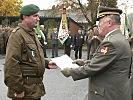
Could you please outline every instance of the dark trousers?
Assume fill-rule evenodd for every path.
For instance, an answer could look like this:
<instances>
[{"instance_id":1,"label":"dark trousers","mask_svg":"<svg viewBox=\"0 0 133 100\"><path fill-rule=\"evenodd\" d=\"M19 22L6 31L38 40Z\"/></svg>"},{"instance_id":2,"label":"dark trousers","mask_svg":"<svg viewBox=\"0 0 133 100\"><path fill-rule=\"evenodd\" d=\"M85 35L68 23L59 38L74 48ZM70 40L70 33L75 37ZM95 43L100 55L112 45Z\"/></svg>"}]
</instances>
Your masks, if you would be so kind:
<instances>
[{"instance_id":1,"label":"dark trousers","mask_svg":"<svg viewBox=\"0 0 133 100\"><path fill-rule=\"evenodd\" d=\"M52 57L57 57L58 55L58 44L52 44Z\"/></svg>"},{"instance_id":2,"label":"dark trousers","mask_svg":"<svg viewBox=\"0 0 133 100\"><path fill-rule=\"evenodd\" d=\"M90 58L90 51L91 45L89 44L87 44L87 60L91 59Z\"/></svg>"},{"instance_id":3,"label":"dark trousers","mask_svg":"<svg viewBox=\"0 0 133 100\"><path fill-rule=\"evenodd\" d=\"M37 99L29 98L22 98L24 99L16 98L11 99L14 100L41 100L41 98Z\"/></svg>"},{"instance_id":4,"label":"dark trousers","mask_svg":"<svg viewBox=\"0 0 133 100\"><path fill-rule=\"evenodd\" d=\"M69 46L65 46L64 49L65 50L64 53L68 55L69 57L71 52L71 47Z\"/></svg>"},{"instance_id":5,"label":"dark trousers","mask_svg":"<svg viewBox=\"0 0 133 100\"><path fill-rule=\"evenodd\" d=\"M75 46L75 59L79 59L77 58L81 59L82 57L82 46ZM78 55L78 51L79 53L79 58Z\"/></svg>"},{"instance_id":6,"label":"dark trousers","mask_svg":"<svg viewBox=\"0 0 133 100\"><path fill-rule=\"evenodd\" d=\"M47 57L46 50L46 45L43 45L43 47L44 57Z\"/></svg>"}]
</instances>

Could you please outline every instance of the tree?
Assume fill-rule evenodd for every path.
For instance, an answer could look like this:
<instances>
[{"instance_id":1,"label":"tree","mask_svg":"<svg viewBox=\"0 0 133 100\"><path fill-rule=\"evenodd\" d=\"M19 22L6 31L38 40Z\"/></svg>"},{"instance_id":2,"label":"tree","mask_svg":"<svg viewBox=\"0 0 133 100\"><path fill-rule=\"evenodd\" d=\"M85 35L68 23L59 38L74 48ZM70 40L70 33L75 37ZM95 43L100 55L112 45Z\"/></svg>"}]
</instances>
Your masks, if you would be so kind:
<instances>
[{"instance_id":1,"label":"tree","mask_svg":"<svg viewBox=\"0 0 133 100\"><path fill-rule=\"evenodd\" d=\"M0 0L0 15L3 16L15 16L19 15L19 10L22 6L22 1L20 0Z\"/></svg>"},{"instance_id":2,"label":"tree","mask_svg":"<svg viewBox=\"0 0 133 100\"><path fill-rule=\"evenodd\" d=\"M93 25L95 24L97 15L97 10L99 5L109 7L115 7L116 9L117 5L116 7L117 3L117 0L86 0L86 3L84 4L83 5L82 0L56 0L59 2L57 6L59 8L61 7L59 6L66 5L68 6L66 7L72 8L70 9L75 11L80 9L82 12L82 13L88 22L88 24L92 26ZM89 19L88 14L89 11L91 14L91 19Z\"/></svg>"}]
</instances>

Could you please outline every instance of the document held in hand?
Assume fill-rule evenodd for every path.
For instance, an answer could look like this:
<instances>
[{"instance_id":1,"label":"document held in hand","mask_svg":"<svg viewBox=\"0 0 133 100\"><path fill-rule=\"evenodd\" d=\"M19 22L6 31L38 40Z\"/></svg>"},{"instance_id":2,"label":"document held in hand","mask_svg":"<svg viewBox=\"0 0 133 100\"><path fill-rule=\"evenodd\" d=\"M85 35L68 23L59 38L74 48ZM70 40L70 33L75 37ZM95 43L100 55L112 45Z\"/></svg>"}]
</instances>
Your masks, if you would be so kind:
<instances>
[{"instance_id":1,"label":"document held in hand","mask_svg":"<svg viewBox=\"0 0 133 100\"><path fill-rule=\"evenodd\" d=\"M62 71L64 68L76 68L80 67L76 64L71 63L74 61L67 55L65 55L58 57L50 59L54 62L55 62L58 67L61 68Z\"/></svg>"}]
</instances>

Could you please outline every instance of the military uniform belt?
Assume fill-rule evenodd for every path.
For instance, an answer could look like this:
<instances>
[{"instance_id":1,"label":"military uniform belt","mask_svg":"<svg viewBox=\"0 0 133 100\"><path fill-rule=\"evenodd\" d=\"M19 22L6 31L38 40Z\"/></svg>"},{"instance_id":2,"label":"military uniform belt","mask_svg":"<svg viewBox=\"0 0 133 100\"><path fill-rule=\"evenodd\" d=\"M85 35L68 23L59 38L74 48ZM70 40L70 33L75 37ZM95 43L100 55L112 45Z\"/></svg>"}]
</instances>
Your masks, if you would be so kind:
<instances>
[{"instance_id":1,"label":"military uniform belt","mask_svg":"<svg viewBox=\"0 0 133 100\"><path fill-rule=\"evenodd\" d=\"M25 84L38 84L42 83L43 77L27 77L29 76L25 77L24 76L23 80Z\"/></svg>"}]
</instances>

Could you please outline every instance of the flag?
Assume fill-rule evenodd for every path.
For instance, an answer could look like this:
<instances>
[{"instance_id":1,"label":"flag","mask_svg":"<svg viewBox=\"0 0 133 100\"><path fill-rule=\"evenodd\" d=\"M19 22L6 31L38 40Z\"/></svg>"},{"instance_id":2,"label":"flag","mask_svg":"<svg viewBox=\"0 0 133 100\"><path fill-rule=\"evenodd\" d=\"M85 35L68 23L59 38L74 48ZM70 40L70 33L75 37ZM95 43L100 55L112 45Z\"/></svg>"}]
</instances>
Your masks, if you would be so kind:
<instances>
[{"instance_id":1,"label":"flag","mask_svg":"<svg viewBox=\"0 0 133 100\"><path fill-rule=\"evenodd\" d=\"M127 39L129 36L129 31L128 33L129 25L128 18L126 13L125 12L122 16L121 14L121 21L122 19L121 24L121 29L123 36L124 34Z\"/></svg>"},{"instance_id":2,"label":"flag","mask_svg":"<svg viewBox=\"0 0 133 100\"><path fill-rule=\"evenodd\" d=\"M125 15L125 30L127 30L128 32L129 27L128 18L126 14Z\"/></svg>"},{"instance_id":3,"label":"flag","mask_svg":"<svg viewBox=\"0 0 133 100\"><path fill-rule=\"evenodd\" d=\"M39 38L42 38L44 44L46 45L48 43L44 40L46 40L45 37L45 36L42 31L41 29L40 31L40 26L38 21L37 25L36 29L35 29Z\"/></svg>"},{"instance_id":4,"label":"flag","mask_svg":"<svg viewBox=\"0 0 133 100\"><path fill-rule=\"evenodd\" d=\"M66 24L66 28L64 30L62 27L62 19L61 21L58 35L58 38L62 45L68 37L69 36L68 31L67 22L64 24Z\"/></svg>"},{"instance_id":5,"label":"flag","mask_svg":"<svg viewBox=\"0 0 133 100\"><path fill-rule=\"evenodd\" d=\"M67 19L66 14L66 8L64 6L62 12L63 10L62 15L59 31L58 36L58 38L62 45L68 37L69 36L68 31Z\"/></svg>"}]
</instances>

